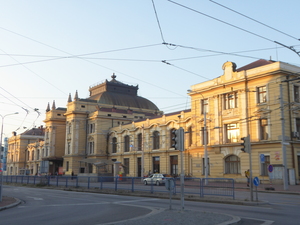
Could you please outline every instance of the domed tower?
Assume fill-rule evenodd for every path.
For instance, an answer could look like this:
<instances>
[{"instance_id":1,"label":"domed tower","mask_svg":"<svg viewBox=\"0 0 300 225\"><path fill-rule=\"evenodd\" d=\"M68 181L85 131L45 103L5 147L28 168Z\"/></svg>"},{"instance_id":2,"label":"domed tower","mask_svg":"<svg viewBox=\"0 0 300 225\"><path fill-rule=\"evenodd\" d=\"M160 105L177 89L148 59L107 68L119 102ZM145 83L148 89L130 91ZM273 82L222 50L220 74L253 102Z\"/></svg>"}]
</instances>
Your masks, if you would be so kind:
<instances>
[{"instance_id":1,"label":"domed tower","mask_svg":"<svg viewBox=\"0 0 300 225\"><path fill-rule=\"evenodd\" d=\"M90 173L97 173L97 167L92 163L99 163L99 159L106 159L108 153L107 144L108 132L111 127L120 126L141 119L151 118L163 114L154 103L147 99L137 95L138 90L138 86L125 84L116 80L116 75L113 74L110 81L106 80L102 83L89 87L90 96L84 99L79 97L79 93L76 91L73 102L70 95L68 99L66 114L66 130L64 164L64 169L66 174Z\"/></svg>"}]
</instances>

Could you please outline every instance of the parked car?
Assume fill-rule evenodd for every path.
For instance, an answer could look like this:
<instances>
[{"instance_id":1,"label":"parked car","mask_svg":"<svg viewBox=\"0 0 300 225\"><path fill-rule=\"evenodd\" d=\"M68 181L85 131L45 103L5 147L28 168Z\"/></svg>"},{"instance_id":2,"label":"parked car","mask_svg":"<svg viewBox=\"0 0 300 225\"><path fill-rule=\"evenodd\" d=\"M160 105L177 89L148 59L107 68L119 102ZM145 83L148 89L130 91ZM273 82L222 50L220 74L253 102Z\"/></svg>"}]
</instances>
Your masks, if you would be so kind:
<instances>
[{"instance_id":1,"label":"parked car","mask_svg":"<svg viewBox=\"0 0 300 225\"><path fill-rule=\"evenodd\" d=\"M164 174L152 174L148 177L146 179L145 177L143 181L145 185L151 184L155 185L154 184L158 186L162 184L165 184L166 177L170 177L170 175Z\"/></svg>"}]
</instances>

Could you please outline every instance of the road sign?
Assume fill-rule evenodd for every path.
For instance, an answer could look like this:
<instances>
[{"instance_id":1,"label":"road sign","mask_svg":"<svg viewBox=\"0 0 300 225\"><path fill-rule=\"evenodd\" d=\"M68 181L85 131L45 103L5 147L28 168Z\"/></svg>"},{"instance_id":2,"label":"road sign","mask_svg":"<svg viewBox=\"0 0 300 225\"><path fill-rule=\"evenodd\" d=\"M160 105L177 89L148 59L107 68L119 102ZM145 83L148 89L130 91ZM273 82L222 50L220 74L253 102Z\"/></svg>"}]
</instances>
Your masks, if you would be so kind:
<instances>
[{"instance_id":1,"label":"road sign","mask_svg":"<svg viewBox=\"0 0 300 225\"><path fill-rule=\"evenodd\" d=\"M253 182L254 185L257 186L260 184L260 181L258 177L254 177Z\"/></svg>"},{"instance_id":2,"label":"road sign","mask_svg":"<svg viewBox=\"0 0 300 225\"><path fill-rule=\"evenodd\" d=\"M265 155L264 154L260 154L260 161L261 163L265 163Z\"/></svg>"},{"instance_id":3,"label":"road sign","mask_svg":"<svg viewBox=\"0 0 300 225\"><path fill-rule=\"evenodd\" d=\"M174 189L175 186L174 179L167 179L165 183L165 188L170 191Z\"/></svg>"},{"instance_id":4,"label":"road sign","mask_svg":"<svg viewBox=\"0 0 300 225\"><path fill-rule=\"evenodd\" d=\"M273 166L271 164L268 166L268 170L270 173L273 172Z\"/></svg>"}]
</instances>

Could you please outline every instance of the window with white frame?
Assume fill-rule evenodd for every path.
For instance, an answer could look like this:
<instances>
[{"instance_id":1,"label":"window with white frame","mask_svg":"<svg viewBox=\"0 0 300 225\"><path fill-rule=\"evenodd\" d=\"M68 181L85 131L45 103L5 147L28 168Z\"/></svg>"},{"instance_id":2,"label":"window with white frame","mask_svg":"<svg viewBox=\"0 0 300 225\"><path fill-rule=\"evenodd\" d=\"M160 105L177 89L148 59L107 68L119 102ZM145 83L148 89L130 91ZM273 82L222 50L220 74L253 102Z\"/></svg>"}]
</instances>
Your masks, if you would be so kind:
<instances>
[{"instance_id":1,"label":"window with white frame","mask_svg":"<svg viewBox=\"0 0 300 225\"><path fill-rule=\"evenodd\" d=\"M137 151L142 151L143 149L142 148L143 140L142 133L139 133L137 136Z\"/></svg>"},{"instance_id":2,"label":"window with white frame","mask_svg":"<svg viewBox=\"0 0 300 225\"><path fill-rule=\"evenodd\" d=\"M88 144L89 148L89 154L94 154L94 141L90 141Z\"/></svg>"},{"instance_id":3,"label":"window with white frame","mask_svg":"<svg viewBox=\"0 0 300 225\"><path fill-rule=\"evenodd\" d=\"M95 123L91 123L90 125L89 123L89 133L94 133L95 131Z\"/></svg>"},{"instance_id":4,"label":"window with white frame","mask_svg":"<svg viewBox=\"0 0 300 225\"><path fill-rule=\"evenodd\" d=\"M257 100L257 103L263 103L267 102L267 91L266 86L260 86L262 87L258 87L257 90L257 96L258 94L257 98L258 96Z\"/></svg>"},{"instance_id":5,"label":"window with white frame","mask_svg":"<svg viewBox=\"0 0 300 225\"><path fill-rule=\"evenodd\" d=\"M261 118L259 121L259 125L260 129L259 134L260 132L260 140L267 140L268 138L268 120L265 118Z\"/></svg>"},{"instance_id":6,"label":"window with white frame","mask_svg":"<svg viewBox=\"0 0 300 225\"><path fill-rule=\"evenodd\" d=\"M225 127L226 143L234 143L239 142L239 138L240 134L239 129L239 124L237 123L229 123L231 124L226 124Z\"/></svg>"},{"instance_id":7,"label":"window with white frame","mask_svg":"<svg viewBox=\"0 0 300 225\"><path fill-rule=\"evenodd\" d=\"M263 176L268 176L268 167L270 164L270 155L268 155L264 154L265 163L264 161L264 163L260 163L260 175Z\"/></svg>"},{"instance_id":8,"label":"window with white frame","mask_svg":"<svg viewBox=\"0 0 300 225\"><path fill-rule=\"evenodd\" d=\"M238 156L234 155L231 155L225 158L225 174L240 174L240 158Z\"/></svg>"},{"instance_id":9,"label":"window with white frame","mask_svg":"<svg viewBox=\"0 0 300 225\"><path fill-rule=\"evenodd\" d=\"M124 138L124 152L129 152L130 148L130 138L127 134Z\"/></svg>"},{"instance_id":10,"label":"window with white frame","mask_svg":"<svg viewBox=\"0 0 300 225\"><path fill-rule=\"evenodd\" d=\"M153 149L159 149L160 148L160 144L159 141L160 143L159 132L158 131L154 131L153 134Z\"/></svg>"},{"instance_id":11,"label":"window with white frame","mask_svg":"<svg viewBox=\"0 0 300 225\"><path fill-rule=\"evenodd\" d=\"M205 113L203 112L208 113L208 99L202 99L201 102L201 114L203 114Z\"/></svg>"},{"instance_id":12,"label":"window with white frame","mask_svg":"<svg viewBox=\"0 0 300 225\"><path fill-rule=\"evenodd\" d=\"M71 152L71 143L69 141L67 144L67 154L70 154Z\"/></svg>"},{"instance_id":13,"label":"window with white frame","mask_svg":"<svg viewBox=\"0 0 300 225\"><path fill-rule=\"evenodd\" d=\"M237 108L238 106L238 93L236 92L233 92L225 94L223 96L223 102L224 107L222 108L227 109Z\"/></svg>"},{"instance_id":14,"label":"window with white frame","mask_svg":"<svg viewBox=\"0 0 300 225\"><path fill-rule=\"evenodd\" d=\"M124 174L129 174L130 170L129 169L130 163L130 159L128 158L124 158L124 168L123 166L124 170Z\"/></svg>"},{"instance_id":15,"label":"window with white frame","mask_svg":"<svg viewBox=\"0 0 300 225\"><path fill-rule=\"evenodd\" d=\"M294 101L299 103L300 102L299 87L300 86L294 85Z\"/></svg>"},{"instance_id":16,"label":"window with white frame","mask_svg":"<svg viewBox=\"0 0 300 225\"><path fill-rule=\"evenodd\" d=\"M189 145L187 146L191 146L193 144L193 140L192 135L193 135L192 131L192 127L191 125L188 129L188 143Z\"/></svg>"},{"instance_id":17,"label":"window with white frame","mask_svg":"<svg viewBox=\"0 0 300 225\"><path fill-rule=\"evenodd\" d=\"M117 139L118 138L114 137L112 139L112 153L117 153Z\"/></svg>"}]
</instances>

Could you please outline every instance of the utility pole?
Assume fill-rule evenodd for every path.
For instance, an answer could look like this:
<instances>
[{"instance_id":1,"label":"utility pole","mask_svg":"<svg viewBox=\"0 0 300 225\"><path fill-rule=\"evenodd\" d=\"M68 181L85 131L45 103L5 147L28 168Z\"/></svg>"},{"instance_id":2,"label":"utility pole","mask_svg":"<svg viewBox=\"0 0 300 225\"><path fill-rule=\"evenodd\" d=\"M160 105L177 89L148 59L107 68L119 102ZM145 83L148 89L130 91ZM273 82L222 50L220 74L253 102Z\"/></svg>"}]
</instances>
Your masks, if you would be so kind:
<instances>
[{"instance_id":1,"label":"utility pole","mask_svg":"<svg viewBox=\"0 0 300 225\"><path fill-rule=\"evenodd\" d=\"M207 144L207 132L206 121L207 123L206 116L206 108L202 109L204 110L204 136L203 134L204 142L204 154L205 152L204 158L204 162L205 178L205 183L207 186L208 180L207 181L208 176L208 161Z\"/></svg>"},{"instance_id":2,"label":"utility pole","mask_svg":"<svg viewBox=\"0 0 300 225\"><path fill-rule=\"evenodd\" d=\"M284 190L288 190L288 181L287 166L286 151L286 147L287 143L285 143L285 126L284 117L284 113L283 106L284 108L283 99L283 91L282 84L280 84L280 101L281 121L281 139L282 151L283 167L284 171L283 172L283 178Z\"/></svg>"},{"instance_id":3,"label":"utility pole","mask_svg":"<svg viewBox=\"0 0 300 225\"><path fill-rule=\"evenodd\" d=\"M142 153L141 162L141 178L142 176L141 180L143 181L144 175L144 125L143 123L142 130L142 138L141 149Z\"/></svg>"}]
</instances>

